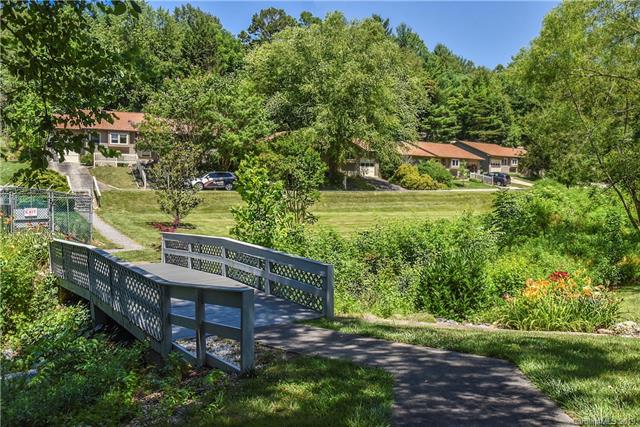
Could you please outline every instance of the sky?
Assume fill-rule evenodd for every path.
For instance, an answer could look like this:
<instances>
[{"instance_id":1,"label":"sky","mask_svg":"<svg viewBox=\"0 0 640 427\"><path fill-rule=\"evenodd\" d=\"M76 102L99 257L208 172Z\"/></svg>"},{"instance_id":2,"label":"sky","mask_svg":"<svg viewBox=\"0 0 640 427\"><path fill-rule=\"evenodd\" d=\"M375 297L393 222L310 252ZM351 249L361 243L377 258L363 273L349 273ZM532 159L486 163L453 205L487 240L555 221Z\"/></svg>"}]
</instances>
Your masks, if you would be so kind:
<instances>
[{"instance_id":1,"label":"sky","mask_svg":"<svg viewBox=\"0 0 640 427\"><path fill-rule=\"evenodd\" d=\"M442 42L455 53L471 60L476 64L492 68L499 64L507 65L515 54L539 34L544 16L560 2L554 1L402 1L270 1L250 1L163 0L150 2L152 6L172 10L179 5L189 3L218 17L225 28L236 35L250 25L252 15L264 8L275 7L283 9L298 19L300 12L307 10L323 18L329 11L340 10L348 19L359 19L376 14L389 19L393 27L403 22L420 35L430 49Z\"/></svg>"}]
</instances>

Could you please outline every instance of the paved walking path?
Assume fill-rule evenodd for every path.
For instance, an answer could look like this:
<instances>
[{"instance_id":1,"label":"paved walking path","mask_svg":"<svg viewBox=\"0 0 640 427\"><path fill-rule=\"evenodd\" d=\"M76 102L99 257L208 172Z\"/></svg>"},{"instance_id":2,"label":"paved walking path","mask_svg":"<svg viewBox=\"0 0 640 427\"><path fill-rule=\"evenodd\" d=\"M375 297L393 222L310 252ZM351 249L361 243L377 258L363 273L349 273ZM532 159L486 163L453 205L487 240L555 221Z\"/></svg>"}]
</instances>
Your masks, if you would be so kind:
<instances>
[{"instance_id":1,"label":"paved walking path","mask_svg":"<svg viewBox=\"0 0 640 427\"><path fill-rule=\"evenodd\" d=\"M395 377L394 390L393 422L397 426L563 426L574 425L573 421L529 382L517 368L503 360L424 347L347 334L306 325L295 324L261 328L256 334L256 340L262 344L299 353L351 360L356 363L382 368L390 372Z\"/></svg>"},{"instance_id":2,"label":"paved walking path","mask_svg":"<svg viewBox=\"0 0 640 427\"><path fill-rule=\"evenodd\" d=\"M78 163L70 162L64 162L60 163L51 161L49 164L51 168L68 177L70 185L72 191L91 191L93 194L93 178L88 169L84 166ZM119 247L119 249L106 250L109 252L115 252L131 250L139 250L144 249L144 247L123 234L100 218L94 211L93 216L93 228L110 241Z\"/></svg>"}]
</instances>

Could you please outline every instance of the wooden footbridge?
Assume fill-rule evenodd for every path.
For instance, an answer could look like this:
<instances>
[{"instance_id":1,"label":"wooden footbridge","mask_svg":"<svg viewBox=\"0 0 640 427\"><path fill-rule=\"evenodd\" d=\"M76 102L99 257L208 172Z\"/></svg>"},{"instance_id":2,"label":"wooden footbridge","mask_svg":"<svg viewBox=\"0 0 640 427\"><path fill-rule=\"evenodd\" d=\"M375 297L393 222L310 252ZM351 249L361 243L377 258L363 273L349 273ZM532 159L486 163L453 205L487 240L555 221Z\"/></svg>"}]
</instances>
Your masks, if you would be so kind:
<instances>
[{"instance_id":1,"label":"wooden footbridge","mask_svg":"<svg viewBox=\"0 0 640 427\"><path fill-rule=\"evenodd\" d=\"M162 262L155 264L131 264L95 247L62 240L54 240L50 245L51 272L57 277L60 286L89 301L93 322L102 323L108 316L139 339L150 343L151 347L165 357L172 351L177 351L188 361L198 366L209 366L237 372L246 372L254 368L254 329L324 316L333 317L333 266L227 238L169 233L162 233ZM235 363L207 350L207 336L236 341L240 351L239 363ZM195 350L190 350L176 341L185 338L195 338Z\"/></svg>"}]
</instances>

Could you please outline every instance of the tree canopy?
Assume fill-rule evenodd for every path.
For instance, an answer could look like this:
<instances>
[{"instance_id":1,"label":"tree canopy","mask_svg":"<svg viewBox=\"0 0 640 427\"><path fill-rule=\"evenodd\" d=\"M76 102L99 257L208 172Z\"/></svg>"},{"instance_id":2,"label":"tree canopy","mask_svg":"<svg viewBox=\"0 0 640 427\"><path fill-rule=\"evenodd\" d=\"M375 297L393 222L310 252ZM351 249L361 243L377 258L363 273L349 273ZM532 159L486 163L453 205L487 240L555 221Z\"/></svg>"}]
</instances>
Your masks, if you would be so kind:
<instances>
[{"instance_id":1,"label":"tree canopy","mask_svg":"<svg viewBox=\"0 0 640 427\"><path fill-rule=\"evenodd\" d=\"M339 12L327 16L322 23L308 27L287 28L271 43L262 45L248 54L246 61L246 75L254 91L266 97L270 114L280 130L289 131L310 128L316 130L318 151L322 154L332 172L336 173L338 165L357 150L355 141L366 141L370 150L378 151L395 150L395 141L415 138L418 112L426 98L424 92L425 84L422 69L417 59L402 49L389 37L380 22L372 19L349 23Z\"/></svg>"}]
</instances>

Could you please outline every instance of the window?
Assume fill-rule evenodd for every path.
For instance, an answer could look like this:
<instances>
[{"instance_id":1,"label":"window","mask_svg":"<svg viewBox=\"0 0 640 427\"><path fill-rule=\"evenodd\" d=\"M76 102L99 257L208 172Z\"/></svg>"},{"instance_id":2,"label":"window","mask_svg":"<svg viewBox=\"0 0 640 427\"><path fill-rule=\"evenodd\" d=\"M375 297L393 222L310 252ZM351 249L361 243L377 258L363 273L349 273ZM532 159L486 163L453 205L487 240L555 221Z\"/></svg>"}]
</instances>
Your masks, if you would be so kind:
<instances>
[{"instance_id":1,"label":"window","mask_svg":"<svg viewBox=\"0 0 640 427\"><path fill-rule=\"evenodd\" d=\"M504 166L508 166L509 164L509 159L505 158L502 158L501 161L501 165Z\"/></svg>"},{"instance_id":2,"label":"window","mask_svg":"<svg viewBox=\"0 0 640 427\"><path fill-rule=\"evenodd\" d=\"M110 136L110 143L113 144L128 144L129 142L129 134L125 133L111 133Z\"/></svg>"},{"instance_id":3,"label":"window","mask_svg":"<svg viewBox=\"0 0 640 427\"><path fill-rule=\"evenodd\" d=\"M459 167L459 159L451 159L451 167Z\"/></svg>"},{"instance_id":4,"label":"window","mask_svg":"<svg viewBox=\"0 0 640 427\"><path fill-rule=\"evenodd\" d=\"M88 141L93 145L97 145L101 143L100 134L98 133L93 132L88 135Z\"/></svg>"},{"instance_id":5,"label":"window","mask_svg":"<svg viewBox=\"0 0 640 427\"><path fill-rule=\"evenodd\" d=\"M500 167L500 162L496 160L491 160L491 167Z\"/></svg>"},{"instance_id":6,"label":"window","mask_svg":"<svg viewBox=\"0 0 640 427\"><path fill-rule=\"evenodd\" d=\"M518 164L518 160L517 158L513 158L511 159L511 163L513 166L517 166Z\"/></svg>"}]
</instances>

